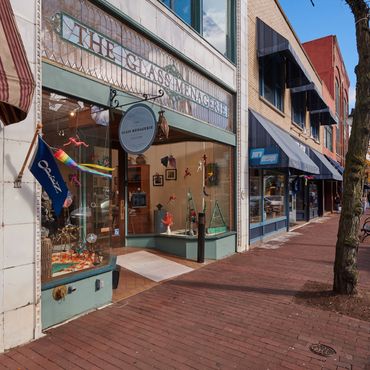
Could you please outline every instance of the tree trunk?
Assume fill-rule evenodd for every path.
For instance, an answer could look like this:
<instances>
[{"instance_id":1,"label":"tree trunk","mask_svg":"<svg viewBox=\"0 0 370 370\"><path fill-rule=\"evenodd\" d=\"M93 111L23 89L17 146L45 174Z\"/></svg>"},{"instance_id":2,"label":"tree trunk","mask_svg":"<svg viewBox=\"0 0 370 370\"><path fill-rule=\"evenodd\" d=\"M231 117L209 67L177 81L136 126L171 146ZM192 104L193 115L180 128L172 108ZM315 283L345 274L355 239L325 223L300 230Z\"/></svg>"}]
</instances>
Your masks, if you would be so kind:
<instances>
[{"instance_id":1,"label":"tree trunk","mask_svg":"<svg viewBox=\"0 0 370 370\"><path fill-rule=\"evenodd\" d=\"M357 258L359 242L358 236L362 211L361 197L362 196L367 153L370 135L370 54L369 7L366 0L345 0L351 9L355 19L357 49L359 56L359 62L355 69L357 78L356 89L356 101L351 133L346 159L343 183L343 201L337 238L334 271L334 280L333 291L340 294L355 294L358 280Z\"/></svg>"}]
</instances>

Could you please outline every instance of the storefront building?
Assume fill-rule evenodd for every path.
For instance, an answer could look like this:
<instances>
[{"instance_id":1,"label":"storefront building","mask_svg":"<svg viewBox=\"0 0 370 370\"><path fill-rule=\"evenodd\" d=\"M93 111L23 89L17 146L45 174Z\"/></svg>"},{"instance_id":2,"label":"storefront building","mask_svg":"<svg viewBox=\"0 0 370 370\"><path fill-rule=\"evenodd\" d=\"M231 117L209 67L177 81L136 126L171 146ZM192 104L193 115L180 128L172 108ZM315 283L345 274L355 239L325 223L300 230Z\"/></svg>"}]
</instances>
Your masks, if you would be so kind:
<instances>
[{"instance_id":1,"label":"storefront building","mask_svg":"<svg viewBox=\"0 0 370 370\"><path fill-rule=\"evenodd\" d=\"M44 0L30 20L35 29L23 31L30 36L36 34L36 45L30 54L35 55L34 68L37 87L33 117L18 126L13 138L5 139L6 145L14 144L3 186L9 188L4 204L3 220L11 216L9 209L21 209L24 201L29 203L29 216L15 212L14 225L22 225L22 232L1 230L4 247L21 243L24 247L24 255L19 261L22 274L12 265L12 275L4 277L4 298L12 295L15 300L11 320L7 320L8 313L2 310L4 326L1 330L0 350L6 349L38 337L44 329L111 302L112 296L112 273L115 267L115 258L112 248L125 246L153 248L194 260L197 254L197 217L199 212L205 213L206 225L205 258L218 259L248 248L248 227L241 222L248 210L246 173L247 147L246 51L236 40L237 32L243 31L242 40L246 41L246 7L233 0L218 2L192 2L192 6L176 6L171 2L147 0L142 8L128 2ZM57 193L62 187L50 173L49 163L39 157L40 148L52 158L68 190L64 201L58 210L46 188L41 187L27 169L20 189L14 190L14 168L22 163L35 131L36 123L42 123L42 138L38 138L34 157L30 162L30 170L34 172L36 168L48 177ZM15 198L20 203L13 208L5 202ZM243 62L243 68L236 68L236 58ZM222 20L214 14L225 14ZM16 197L8 196L15 191Z\"/></svg>"},{"instance_id":2,"label":"storefront building","mask_svg":"<svg viewBox=\"0 0 370 370\"><path fill-rule=\"evenodd\" d=\"M341 181L341 176L329 161L322 155L323 127L330 127L338 123L323 96L322 82L285 16L277 1L270 0L250 1L247 6L251 21L248 26L249 40L257 40L249 43L249 159L250 243L261 240L279 231L285 231L300 221L306 221L324 214L324 197L325 181Z\"/></svg>"},{"instance_id":3,"label":"storefront building","mask_svg":"<svg viewBox=\"0 0 370 370\"><path fill-rule=\"evenodd\" d=\"M248 248L248 227L242 220L248 218L247 141L246 3L232 0L216 2L206 0L179 4L167 1L146 0L142 6L130 2L98 0L94 1L49 0L28 2L26 6L11 0L21 34L27 41L27 54L36 83L34 102L25 121L4 131L1 155L5 158L0 196L2 220L0 246L6 257L0 264L0 283L5 287L0 297L0 352L39 337L44 329L111 302L112 296L112 274L115 267L115 257L112 248L127 246L153 248L190 259L196 259L198 212L206 214L206 259L217 259ZM14 181L33 137L36 142L33 158L29 162L31 172L36 168L48 177L57 193L60 185L50 173L50 169L39 156L40 151L51 156L68 190L65 200L58 210L47 192L26 168L20 187L15 188ZM140 122L140 114L145 111L152 117L139 130L125 127L122 118L129 109L135 113L129 124ZM140 151L137 139L143 139L150 130L154 136ZM42 124L42 141L35 132L36 124ZM18 244L17 254L11 248Z\"/></svg>"},{"instance_id":4,"label":"storefront building","mask_svg":"<svg viewBox=\"0 0 370 370\"><path fill-rule=\"evenodd\" d=\"M212 18L212 7L205 1L203 5L203 36L214 45L209 45L186 24L196 27L193 13L172 14L171 3L149 2L144 14L150 27L166 23L186 45L190 37L200 39L185 50L173 47L174 40L160 40L161 35L153 35L134 19L140 17L139 10L128 5L125 13L104 2L47 0L43 2L42 19L43 96L42 103L44 140L58 155L66 157L60 168L69 190L69 204L58 218L47 210L41 223L51 242L53 254L41 257L52 259L52 271L46 274L42 286L42 323L44 329L71 316L111 301L111 290L109 274L115 263L109 248L126 246L153 248L194 260L197 256L197 218L199 211L206 214L206 258L217 259L236 252L235 199L235 158L236 152L235 87L234 47L232 41L235 33L230 22L235 13L233 1L225 2L225 21L216 36L205 26L218 20ZM68 307L55 298L55 288L61 285L67 286L67 292L61 293L70 300ZM101 172L96 175L68 166L68 159ZM201 65L205 53L213 59L213 66ZM195 55L188 54L195 44L203 50ZM150 112L142 128L139 123L144 111ZM123 123L122 116L131 117L131 123ZM152 130L155 134L147 143L143 144ZM157 19L155 25L149 24L152 17ZM199 66L189 60L197 57Z\"/></svg>"}]
</instances>

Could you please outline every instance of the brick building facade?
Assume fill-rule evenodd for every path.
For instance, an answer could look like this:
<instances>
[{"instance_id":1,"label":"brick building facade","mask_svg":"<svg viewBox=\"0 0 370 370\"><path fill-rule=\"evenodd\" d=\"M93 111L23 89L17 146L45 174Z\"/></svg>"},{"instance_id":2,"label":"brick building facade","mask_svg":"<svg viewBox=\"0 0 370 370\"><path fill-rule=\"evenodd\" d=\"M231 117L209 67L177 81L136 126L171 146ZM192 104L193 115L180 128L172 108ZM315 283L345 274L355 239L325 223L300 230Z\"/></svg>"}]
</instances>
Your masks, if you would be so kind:
<instances>
[{"instance_id":1,"label":"brick building facade","mask_svg":"<svg viewBox=\"0 0 370 370\"><path fill-rule=\"evenodd\" d=\"M300 42L278 2L274 0L248 1L248 41L249 132L250 206L250 239L252 243L278 231L288 230L298 222L322 215L327 209L326 198L332 199L334 194L332 184L341 181L342 177L322 153L322 148L325 141L325 132L335 130L336 119L334 115L334 106L330 93Z\"/></svg>"},{"instance_id":2,"label":"brick building facade","mask_svg":"<svg viewBox=\"0 0 370 370\"><path fill-rule=\"evenodd\" d=\"M325 37L309 41L302 45L309 56L314 66L327 88L330 96L328 97L332 102L335 108L335 113L339 123L333 129L332 136L332 143L324 140L323 151L324 153L340 163L344 168L345 155L347 151L348 139L348 127L346 123L348 116L348 100L350 83L340 49L338 41L335 35L330 35Z\"/></svg>"}]
</instances>

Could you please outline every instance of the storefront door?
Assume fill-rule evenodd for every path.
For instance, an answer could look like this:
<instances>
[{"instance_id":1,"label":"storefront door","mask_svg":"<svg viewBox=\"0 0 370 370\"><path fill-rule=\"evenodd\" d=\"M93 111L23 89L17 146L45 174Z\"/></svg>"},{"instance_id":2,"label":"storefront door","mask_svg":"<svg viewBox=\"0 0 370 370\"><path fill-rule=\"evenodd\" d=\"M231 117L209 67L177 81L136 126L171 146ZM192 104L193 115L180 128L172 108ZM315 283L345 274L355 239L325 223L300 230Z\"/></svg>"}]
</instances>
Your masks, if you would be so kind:
<instances>
[{"instance_id":1,"label":"storefront door","mask_svg":"<svg viewBox=\"0 0 370 370\"><path fill-rule=\"evenodd\" d=\"M125 246L125 182L124 180L125 158L123 150L120 148L118 143L112 143L111 160L112 165L115 169L112 176L111 213L112 247L121 247Z\"/></svg>"}]
</instances>

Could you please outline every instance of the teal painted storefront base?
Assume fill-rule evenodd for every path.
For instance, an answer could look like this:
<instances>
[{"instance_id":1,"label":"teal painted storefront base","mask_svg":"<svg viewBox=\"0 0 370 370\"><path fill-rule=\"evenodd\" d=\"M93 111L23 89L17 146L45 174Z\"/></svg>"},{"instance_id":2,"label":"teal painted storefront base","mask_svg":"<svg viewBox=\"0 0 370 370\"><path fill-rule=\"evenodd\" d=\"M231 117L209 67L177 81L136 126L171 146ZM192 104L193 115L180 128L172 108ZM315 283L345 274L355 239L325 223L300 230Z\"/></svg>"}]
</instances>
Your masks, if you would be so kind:
<instances>
[{"instance_id":1,"label":"teal painted storefront base","mask_svg":"<svg viewBox=\"0 0 370 370\"><path fill-rule=\"evenodd\" d=\"M128 236L126 239L126 245L132 247L140 247L151 248L191 260L197 260L197 237L172 234L173 235L154 235ZM205 259L221 259L236 252L236 232L228 232L218 235L206 237L205 246Z\"/></svg>"},{"instance_id":2,"label":"teal painted storefront base","mask_svg":"<svg viewBox=\"0 0 370 370\"><path fill-rule=\"evenodd\" d=\"M77 315L105 305L112 302L112 271L115 267L116 256L110 258L110 263L100 268L85 271L69 276L54 280L42 285L41 302L42 306L42 330L72 318ZM58 301L53 298L53 293L54 287L64 286L71 291L64 298ZM100 287L98 290L98 284Z\"/></svg>"}]
</instances>

